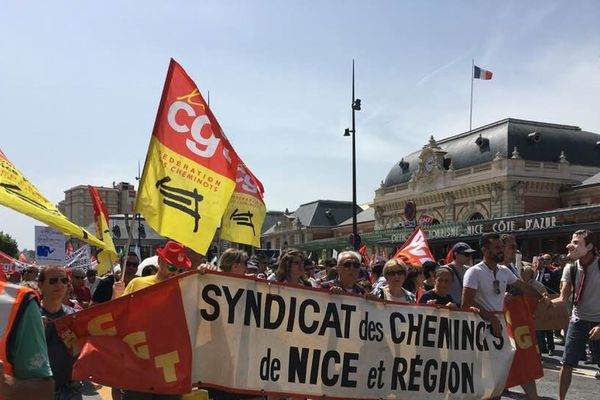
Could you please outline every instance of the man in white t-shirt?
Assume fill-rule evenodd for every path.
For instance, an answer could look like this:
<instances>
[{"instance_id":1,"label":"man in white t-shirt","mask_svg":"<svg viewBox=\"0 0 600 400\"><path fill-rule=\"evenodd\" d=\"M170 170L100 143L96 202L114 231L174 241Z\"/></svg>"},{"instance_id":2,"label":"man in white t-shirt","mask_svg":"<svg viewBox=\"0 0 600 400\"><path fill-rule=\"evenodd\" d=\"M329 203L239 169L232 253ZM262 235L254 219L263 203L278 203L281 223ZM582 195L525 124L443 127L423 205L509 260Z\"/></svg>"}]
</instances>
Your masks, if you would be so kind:
<instances>
[{"instance_id":1,"label":"man in white t-shirt","mask_svg":"<svg viewBox=\"0 0 600 400\"><path fill-rule=\"evenodd\" d=\"M585 350L586 343L589 338L592 361L600 366L600 273L599 260L595 246L596 241L592 232L588 230L578 230L572 236L572 241L567 245L568 257L574 262L564 267L561 280L563 284L559 298L555 299L555 303L563 303L573 298L573 309L565 340L565 347L560 374L559 399L564 400L571 382L573 368L577 367L581 355Z\"/></svg>"},{"instance_id":2,"label":"man in white t-shirt","mask_svg":"<svg viewBox=\"0 0 600 400\"><path fill-rule=\"evenodd\" d=\"M520 279L507 267L499 264L504 260L504 245L499 235L494 233L483 234L480 240L480 246L483 256L483 260L467 270L464 276L462 306L478 309L481 317L491 323L492 334L497 337L502 336L502 326L498 318L497 313L503 318L504 298L507 286L511 285L539 299L544 301L550 305L550 299L541 295L528 284ZM535 380L522 385L528 399L538 399Z\"/></svg>"}]
</instances>

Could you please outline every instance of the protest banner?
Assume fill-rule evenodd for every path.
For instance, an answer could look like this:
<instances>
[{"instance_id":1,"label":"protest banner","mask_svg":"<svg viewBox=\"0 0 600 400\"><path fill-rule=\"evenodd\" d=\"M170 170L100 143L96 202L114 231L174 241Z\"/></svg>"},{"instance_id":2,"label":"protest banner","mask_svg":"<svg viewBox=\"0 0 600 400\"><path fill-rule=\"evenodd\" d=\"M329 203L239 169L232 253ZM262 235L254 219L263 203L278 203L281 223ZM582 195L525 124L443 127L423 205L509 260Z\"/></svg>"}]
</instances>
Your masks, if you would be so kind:
<instances>
[{"instance_id":1,"label":"protest banner","mask_svg":"<svg viewBox=\"0 0 600 400\"><path fill-rule=\"evenodd\" d=\"M421 227L417 227L404 243L397 251L393 258L400 258L405 260L412 265L422 266L426 261L435 261L430 249L424 233Z\"/></svg>"},{"instance_id":2,"label":"protest banner","mask_svg":"<svg viewBox=\"0 0 600 400\"><path fill-rule=\"evenodd\" d=\"M36 261L42 264L53 264L64 265L65 259L65 235L61 232L46 226L39 226L35 225L35 237Z\"/></svg>"},{"instance_id":3,"label":"protest banner","mask_svg":"<svg viewBox=\"0 0 600 400\"><path fill-rule=\"evenodd\" d=\"M506 387L508 388L527 383L543 377L543 369L541 363L540 355L538 351L535 331L531 317L538 306L538 300L532 297L524 295L512 296L510 301L505 301L504 311L508 332L514 339L516 350L511 369L506 381Z\"/></svg>"},{"instance_id":4,"label":"protest banner","mask_svg":"<svg viewBox=\"0 0 600 400\"><path fill-rule=\"evenodd\" d=\"M565 331L568 327L570 315L566 303L555 304L553 307L548 307L540 303L536 308L533 320L533 325L536 330L559 330L564 329ZM560 295L550 295L549 298L554 299Z\"/></svg>"},{"instance_id":5,"label":"protest banner","mask_svg":"<svg viewBox=\"0 0 600 400\"><path fill-rule=\"evenodd\" d=\"M206 254L229 201L235 188L239 158L224 134L219 124L195 84L178 63L171 59L147 155L136 201L136 211L142 213L150 226L161 235L182 243L200 254Z\"/></svg>"},{"instance_id":6,"label":"protest banner","mask_svg":"<svg viewBox=\"0 0 600 400\"><path fill-rule=\"evenodd\" d=\"M327 291L273 283L221 273L200 274L193 271L108 303L102 304L56 321L61 336L69 348L82 349L74 368L74 379L88 379L101 384L133 390L167 393L186 393L193 383L237 393L315 398L323 396L334 399L479 399L501 394L513 358L514 344L504 328L502 338L493 338L486 322L473 313L419 305L410 305L367 300L355 295L330 295Z\"/></svg>"},{"instance_id":7,"label":"protest banner","mask_svg":"<svg viewBox=\"0 0 600 400\"><path fill-rule=\"evenodd\" d=\"M93 235L83 228L75 224L69 220L25 178L21 172L11 163L0 149L0 204L6 206L55 228L65 234L76 237L99 248L104 248L104 244Z\"/></svg>"},{"instance_id":8,"label":"protest banner","mask_svg":"<svg viewBox=\"0 0 600 400\"><path fill-rule=\"evenodd\" d=\"M263 200L263 189L262 185L255 176L251 173L247 167L240 162L238 169L236 181L236 187L224 215L221 226L221 239L233 242L251 245L255 247L260 247L260 242L261 230L266 214L266 207Z\"/></svg>"},{"instance_id":9,"label":"protest banner","mask_svg":"<svg viewBox=\"0 0 600 400\"><path fill-rule=\"evenodd\" d=\"M74 268L78 267L80 268L89 269L92 263L90 247L88 245L84 245L70 254L65 257L65 268Z\"/></svg>"}]
</instances>

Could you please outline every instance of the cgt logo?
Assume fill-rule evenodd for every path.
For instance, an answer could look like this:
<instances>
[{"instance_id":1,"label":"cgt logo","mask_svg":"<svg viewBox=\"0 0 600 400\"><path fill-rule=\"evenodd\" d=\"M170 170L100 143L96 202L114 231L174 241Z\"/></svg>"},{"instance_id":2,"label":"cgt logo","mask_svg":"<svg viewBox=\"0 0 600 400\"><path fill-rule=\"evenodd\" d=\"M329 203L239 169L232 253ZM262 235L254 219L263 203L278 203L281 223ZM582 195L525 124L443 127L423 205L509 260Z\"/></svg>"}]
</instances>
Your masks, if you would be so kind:
<instances>
[{"instance_id":1,"label":"cgt logo","mask_svg":"<svg viewBox=\"0 0 600 400\"><path fill-rule=\"evenodd\" d=\"M242 165L240 164L238 167L236 182L241 185L242 189L243 190L248 193L255 194L258 192L258 187L254 182L252 178L246 171Z\"/></svg>"},{"instance_id":2,"label":"cgt logo","mask_svg":"<svg viewBox=\"0 0 600 400\"><path fill-rule=\"evenodd\" d=\"M207 114L197 115L195 110L190 104L200 105L204 109L204 104L196 103L191 100L194 96L199 96L199 92L196 88L191 94L180 97L170 105L168 112L167 118L169 126L175 131L179 133L191 133L191 138L186 139L186 145L188 149L198 156L206 158L211 158L215 153L222 139L215 136ZM177 115L180 111L185 112L187 116L193 119L191 126L181 124L177 122ZM231 163L225 148L223 152L224 157ZM188 102L181 101L186 98Z\"/></svg>"},{"instance_id":3,"label":"cgt logo","mask_svg":"<svg viewBox=\"0 0 600 400\"><path fill-rule=\"evenodd\" d=\"M514 336L515 342L518 348L523 349L527 349L533 346L533 342L532 340L531 333L528 326L522 326L514 327Z\"/></svg>"}]
</instances>

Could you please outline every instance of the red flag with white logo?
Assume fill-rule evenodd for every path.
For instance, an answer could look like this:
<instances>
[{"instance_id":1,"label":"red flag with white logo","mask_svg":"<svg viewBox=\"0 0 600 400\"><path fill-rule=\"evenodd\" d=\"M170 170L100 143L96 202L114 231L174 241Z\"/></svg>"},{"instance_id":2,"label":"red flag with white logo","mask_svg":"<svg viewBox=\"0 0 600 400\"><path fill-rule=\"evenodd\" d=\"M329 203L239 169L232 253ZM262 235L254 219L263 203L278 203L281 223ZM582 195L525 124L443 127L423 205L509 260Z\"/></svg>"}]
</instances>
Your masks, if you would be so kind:
<instances>
[{"instance_id":1,"label":"red flag with white logo","mask_svg":"<svg viewBox=\"0 0 600 400\"><path fill-rule=\"evenodd\" d=\"M421 266L428 261L434 261L434 259L425 236L421 228L417 227L402 246L398 250L394 256L395 259L402 259L412 265Z\"/></svg>"}]
</instances>

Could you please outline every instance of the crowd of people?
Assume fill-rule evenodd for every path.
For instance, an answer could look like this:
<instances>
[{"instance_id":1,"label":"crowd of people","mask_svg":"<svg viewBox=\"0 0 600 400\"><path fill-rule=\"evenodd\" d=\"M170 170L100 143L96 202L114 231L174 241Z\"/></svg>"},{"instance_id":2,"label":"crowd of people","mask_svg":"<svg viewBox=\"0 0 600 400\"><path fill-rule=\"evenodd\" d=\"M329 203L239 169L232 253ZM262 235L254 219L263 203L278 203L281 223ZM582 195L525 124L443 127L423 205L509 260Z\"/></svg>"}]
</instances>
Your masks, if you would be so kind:
<instances>
[{"instance_id":1,"label":"crowd of people","mask_svg":"<svg viewBox=\"0 0 600 400\"><path fill-rule=\"evenodd\" d=\"M359 253L351 250L341 252L336 259L330 258L316 262L300 250L287 248L276 260L260 255L249 256L244 250L230 248L223 252L215 266L192 256L182 244L171 241L157 251L156 263L140 269L140 261L136 253L129 253L120 259L120 265L102 278L97 277L94 269L68 268L56 265L28 267L23 273L12 274L6 283L0 281L0 294L10 294L14 299L2 338L0 399L47 399L74 400L82 398L82 383L71 379L74 360L59 337L53 323L56 319L145 288L195 268L201 271L214 270L290 285L319 288L333 295L348 293L364 296L368 299L402 303L417 303L473 311L488 321L493 335L502 335L501 313L505 301L522 294L533 296L549 308L564 303L573 309L567 331L538 331L537 336L540 353L553 354L555 340L565 344L560 377L559 399L565 399L571 381L572 371L580 361L600 363L600 269L593 232L581 230L574 233L565 255L539 254L528 262L521 259L514 235L483 234L480 240L480 253L464 242L455 242L445 260L414 265L401 258L386 259L376 256L368 266ZM136 392L112 388L113 400L174 399L181 397ZM207 395L218 400L257 397L237 395L210 389ZM522 386L529 399L537 399L536 383L532 381ZM473 259L478 253L481 257L477 262ZM559 295L551 301L549 294Z\"/></svg>"}]
</instances>

